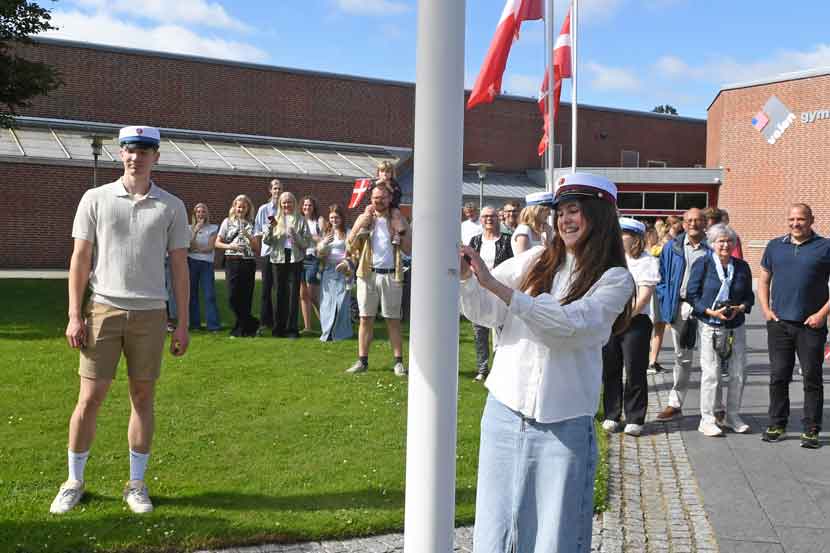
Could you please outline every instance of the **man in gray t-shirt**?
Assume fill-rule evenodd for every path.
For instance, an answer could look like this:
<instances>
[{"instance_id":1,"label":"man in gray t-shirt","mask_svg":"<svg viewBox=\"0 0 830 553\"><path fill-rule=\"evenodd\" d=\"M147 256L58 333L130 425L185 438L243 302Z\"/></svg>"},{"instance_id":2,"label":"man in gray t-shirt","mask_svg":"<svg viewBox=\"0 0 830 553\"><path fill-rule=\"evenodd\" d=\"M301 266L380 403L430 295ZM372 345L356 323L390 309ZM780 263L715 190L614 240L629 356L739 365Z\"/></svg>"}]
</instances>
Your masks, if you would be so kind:
<instances>
[{"instance_id":1,"label":"man in gray t-shirt","mask_svg":"<svg viewBox=\"0 0 830 553\"><path fill-rule=\"evenodd\" d=\"M140 126L121 129L119 136L124 173L117 181L86 191L78 206L72 232L74 245L69 274L69 320L65 335L70 346L80 350L80 394L69 424L68 479L61 487L50 508L51 513L66 513L77 504L84 492L84 469L95 432L97 413L109 390L122 352L126 360L132 409L128 429L130 476L124 491L124 500L134 513L149 513L153 508L144 479L154 428L154 385L159 375L166 334L165 302L168 298L165 283L164 258L169 253L175 300L180 306L189 304L189 278L187 264L187 250L191 237L187 227L187 213L181 200L157 186L151 179L152 168L159 158L159 130ZM182 356L188 348L188 311L179 312L178 326L173 333L170 348L172 355ZM91 293L88 304L81 305L88 286Z\"/></svg>"}]
</instances>

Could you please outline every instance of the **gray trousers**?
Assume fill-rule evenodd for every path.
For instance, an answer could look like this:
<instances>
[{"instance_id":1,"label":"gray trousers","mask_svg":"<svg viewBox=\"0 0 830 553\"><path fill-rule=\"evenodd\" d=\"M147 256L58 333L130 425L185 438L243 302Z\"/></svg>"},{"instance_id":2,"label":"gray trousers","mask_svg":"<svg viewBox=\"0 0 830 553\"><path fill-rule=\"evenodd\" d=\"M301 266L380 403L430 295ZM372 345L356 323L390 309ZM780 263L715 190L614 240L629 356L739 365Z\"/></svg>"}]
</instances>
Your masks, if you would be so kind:
<instances>
[{"instance_id":1,"label":"gray trousers","mask_svg":"<svg viewBox=\"0 0 830 553\"><path fill-rule=\"evenodd\" d=\"M474 340L476 352L477 364L477 372L482 373L487 373L489 370L490 335L491 329L487 327L477 325L473 325L474 335Z\"/></svg>"}]
</instances>

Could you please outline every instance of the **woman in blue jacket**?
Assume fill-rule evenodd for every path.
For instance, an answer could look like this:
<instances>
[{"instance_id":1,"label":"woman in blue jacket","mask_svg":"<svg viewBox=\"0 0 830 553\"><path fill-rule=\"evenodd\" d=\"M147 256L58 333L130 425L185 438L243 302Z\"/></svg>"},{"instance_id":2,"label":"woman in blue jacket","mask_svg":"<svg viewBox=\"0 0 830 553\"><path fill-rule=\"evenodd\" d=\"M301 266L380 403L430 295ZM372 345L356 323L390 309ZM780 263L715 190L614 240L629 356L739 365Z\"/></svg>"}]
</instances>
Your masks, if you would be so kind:
<instances>
[{"instance_id":1,"label":"woman in blue jacket","mask_svg":"<svg viewBox=\"0 0 830 553\"><path fill-rule=\"evenodd\" d=\"M751 270L746 262L731 255L737 239L736 233L727 225L715 224L707 232L707 240L713 251L695 262L692 266L687 288L687 300L693 305L694 315L701 321L700 338L701 385L701 419L698 430L707 436L722 436L721 426L739 433L750 432L750 427L739 416L745 379L744 370L746 363L746 341L745 314L749 313L754 302ZM728 363L728 383L725 421L718 421L715 417L715 408L721 404L720 369L722 363Z\"/></svg>"}]
</instances>

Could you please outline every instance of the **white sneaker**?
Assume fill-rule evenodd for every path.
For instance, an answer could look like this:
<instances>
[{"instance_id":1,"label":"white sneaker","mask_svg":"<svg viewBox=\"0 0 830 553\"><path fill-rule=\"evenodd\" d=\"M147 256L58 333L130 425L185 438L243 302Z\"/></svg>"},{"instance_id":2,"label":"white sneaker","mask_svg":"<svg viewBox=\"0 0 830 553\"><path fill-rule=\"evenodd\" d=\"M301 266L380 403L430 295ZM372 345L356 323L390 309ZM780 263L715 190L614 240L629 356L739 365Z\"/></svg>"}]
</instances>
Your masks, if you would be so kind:
<instances>
[{"instance_id":1,"label":"white sneaker","mask_svg":"<svg viewBox=\"0 0 830 553\"><path fill-rule=\"evenodd\" d=\"M82 497L84 492L84 482L76 480L68 480L61 485L58 493L50 507L50 513L57 514L63 514L69 511L76 506Z\"/></svg>"},{"instance_id":2,"label":"white sneaker","mask_svg":"<svg viewBox=\"0 0 830 553\"><path fill-rule=\"evenodd\" d=\"M363 365L359 359L353 365L348 368L345 372L349 374L355 374L365 372L368 370L367 366Z\"/></svg>"},{"instance_id":3,"label":"white sneaker","mask_svg":"<svg viewBox=\"0 0 830 553\"><path fill-rule=\"evenodd\" d=\"M613 420L608 419L603 421L602 426L605 431L609 433L612 433L616 431L618 427L618 423L617 422Z\"/></svg>"},{"instance_id":4,"label":"white sneaker","mask_svg":"<svg viewBox=\"0 0 830 553\"><path fill-rule=\"evenodd\" d=\"M748 433L750 430L750 426L742 420L739 416L736 415L731 417L726 417L724 424L725 427L731 430L736 433Z\"/></svg>"},{"instance_id":5,"label":"white sneaker","mask_svg":"<svg viewBox=\"0 0 830 553\"><path fill-rule=\"evenodd\" d=\"M127 503L131 511L138 514L148 513L153 511L153 506L149 496L148 489L142 480L129 480L126 485L123 494L124 501Z\"/></svg>"},{"instance_id":6,"label":"white sneaker","mask_svg":"<svg viewBox=\"0 0 830 553\"><path fill-rule=\"evenodd\" d=\"M408 372L404 365L400 362L396 362L393 368L394 372L395 375L401 377L405 376L409 373Z\"/></svg>"},{"instance_id":7,"label":"white sneaker","mask_svg":"<svg viewBox=\"0 0 830 553\"><path fill-rule=\"evenodd\" d=\"M625 425L625 427L623 432L628 435L638 437L641 435L643 426L638 424L630 423Z\"/></svg>"},{"instance_id":8,"label":"white sneaker","mask_svg":"<svg viewBox=\"0 0 830 553\"><path fill-rule=\"evenodd\" d=\"M723 432L715 423L703 422L701 421L698 428L698 431L709 437L715 437L722 436Z\"/></svg>"}]
</instances>

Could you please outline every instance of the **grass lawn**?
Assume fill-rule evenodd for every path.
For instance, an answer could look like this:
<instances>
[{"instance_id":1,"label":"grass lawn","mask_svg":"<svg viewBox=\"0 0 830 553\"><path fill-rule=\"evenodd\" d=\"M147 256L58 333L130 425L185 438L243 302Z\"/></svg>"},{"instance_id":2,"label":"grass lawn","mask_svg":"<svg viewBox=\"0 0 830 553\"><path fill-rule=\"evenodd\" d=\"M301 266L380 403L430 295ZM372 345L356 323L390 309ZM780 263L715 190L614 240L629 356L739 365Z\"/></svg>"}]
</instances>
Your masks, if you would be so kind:
<instances>
[{"instance_id":1,"label":"grass lawn","mask_svg":"<svg viewBox=\"0 0 830 553\"><path fill-rule=\"evenodd\" d=\"M123 365L100 413L96 440L86 469L86 497L74 511L59 518L48 513L49 504L66 474L66 439L68 419L78 394L77 353L66 346L63 336L66 320L66 281L0 280L0 363L5 373L0 391L0 552L157 551L361 536L402 529L403 519L405 464L406 381L393 376L391 352L382 323L377 326L368 373L353 377L342 372L356 357L356 340L325 344L310 336L296 341L268 338L230 340L223 334L193 333L189 354L180 359L166 355L157 394L155 438L147 478L156 512L140 517L130 514L120 498L128 472L126 429L129 412L125 372ZM486 389L473 382L474 354L470 325L462 324L458 419L456 515L458 525L473 522L479 425ZM605 508L605 433L598 431L602 455L595 494L595 508ZM217 283L223 325L232 321L226 305L224 282Z\"/></svg>"}]
</instances>

